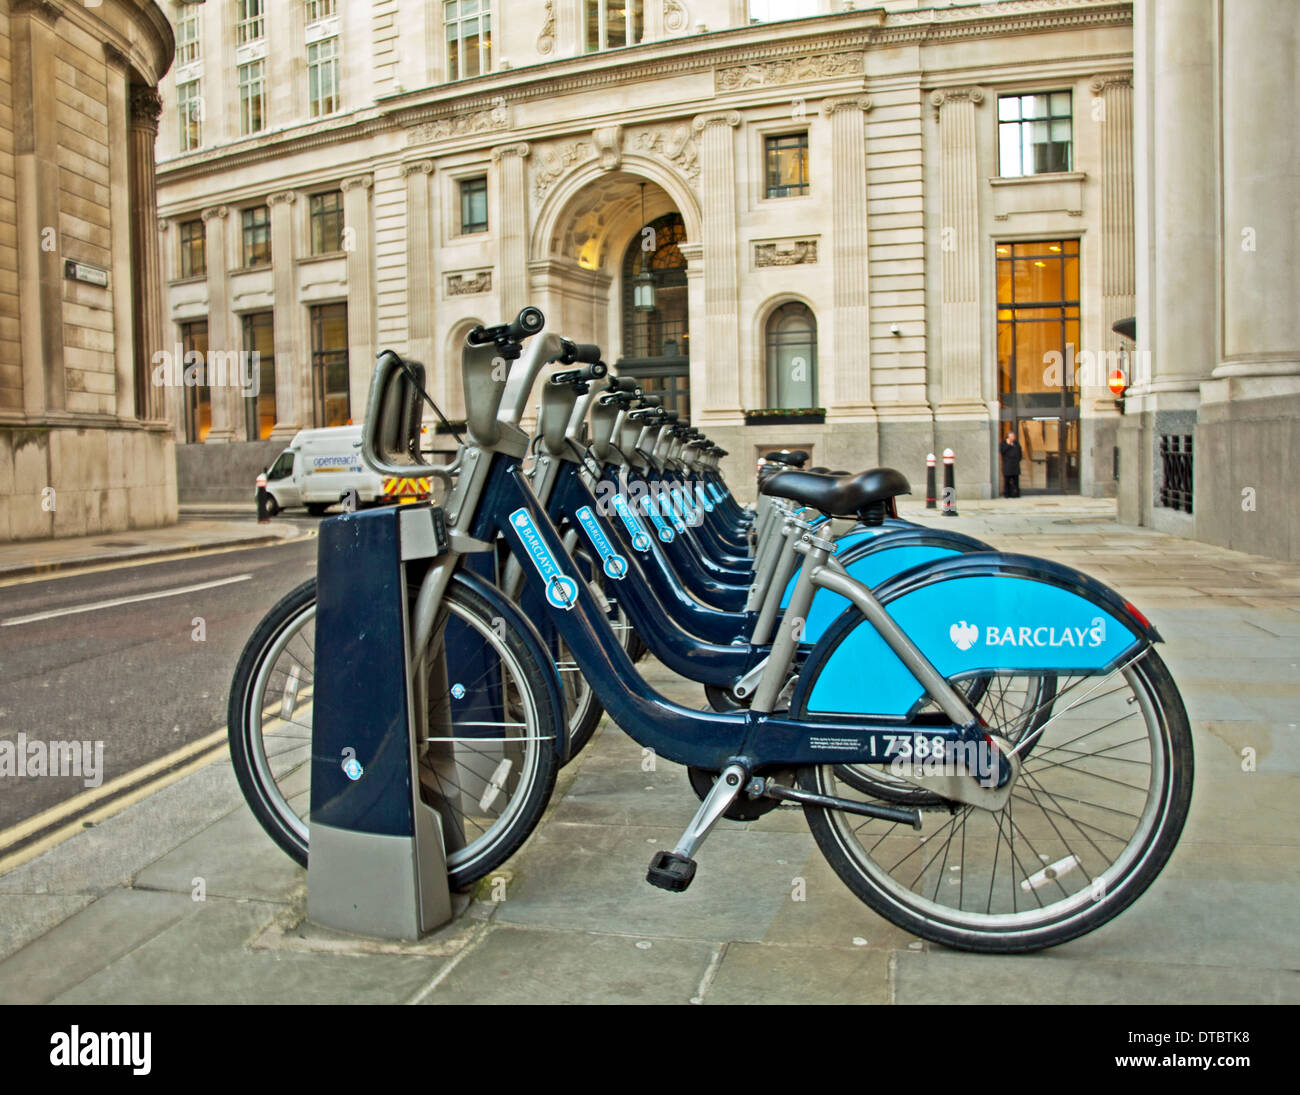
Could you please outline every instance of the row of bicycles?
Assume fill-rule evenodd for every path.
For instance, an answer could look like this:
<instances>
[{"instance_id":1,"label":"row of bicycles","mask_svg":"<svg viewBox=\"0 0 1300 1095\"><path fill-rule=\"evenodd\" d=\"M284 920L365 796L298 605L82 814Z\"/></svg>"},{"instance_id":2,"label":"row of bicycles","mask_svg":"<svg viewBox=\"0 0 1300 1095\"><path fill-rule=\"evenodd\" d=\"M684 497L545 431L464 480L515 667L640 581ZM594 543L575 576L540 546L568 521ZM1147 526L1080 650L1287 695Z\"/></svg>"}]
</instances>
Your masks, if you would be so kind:
<instances>
[{"instance_id":1,"label":"row of bicycles","mask_svg":"<svg viewBox=\"0 0 1300 1095\"><path fill-rule=\"evenodd\" d=\"M848 475L767 464L755 506L741 505L719 471L725 451L626 376L611 376L598 347L576 343L547 328L540 310L526 307L512 322L471 330L462 351L467 434L451 464L428 464L419 447L425 394L423 367L386 350L375 363L364 435L364 458L382 474L440 477L449 548L409 574L409 671L417 720L420 796L440 815L451 886L463 889L505 862L539 823L561 767L582 752L603 716L659 758L684 766L699 803L675 848L655 853L646 880L668 891L685 891L696 875L698 850L720 818L750 822L779 807L802 809L818 848L851 891L882 916L919 937L964 950L1012 953L1053 946L1099 927L1134 902L1172 855L1190 804L1194 762L1188 719L1149 620L1114 591L1076 570L899 518L895 499L910 491L904 475L885 467ZM285 596L256 628L238 663L228 709L232 759L246 800L271 838L302 865L310 854L310 784L316 588L309 580ZM661 696L636 668L647 653L703 690L697 708ZM536 432L520 427L536 398Z\"/></svg>"}]
</instances>

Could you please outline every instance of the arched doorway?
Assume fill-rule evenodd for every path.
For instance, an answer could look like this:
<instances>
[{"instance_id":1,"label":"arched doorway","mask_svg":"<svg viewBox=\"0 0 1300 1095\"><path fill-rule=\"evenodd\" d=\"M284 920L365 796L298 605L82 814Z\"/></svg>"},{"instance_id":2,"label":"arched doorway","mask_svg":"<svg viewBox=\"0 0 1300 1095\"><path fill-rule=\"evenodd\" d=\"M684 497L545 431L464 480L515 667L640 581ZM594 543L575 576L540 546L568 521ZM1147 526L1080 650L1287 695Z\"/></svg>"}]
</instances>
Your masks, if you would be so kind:
<instances>
[{"instance_id":1,"label":"arched doorway","mask_svg":"<svg viewBox=\"0 0 1300 1095\"><path fill-rule=\"evenodd\" d=\"M621 274L622 355L617 363L619 370L637 376L645 390L659 393L665 406L688 418L690 411L689 386L689 310L686 263L678 245L686 241L685 225L681 214L675 211L656 217L632 237L624 253Z\"/></svg>"}]
</instances>

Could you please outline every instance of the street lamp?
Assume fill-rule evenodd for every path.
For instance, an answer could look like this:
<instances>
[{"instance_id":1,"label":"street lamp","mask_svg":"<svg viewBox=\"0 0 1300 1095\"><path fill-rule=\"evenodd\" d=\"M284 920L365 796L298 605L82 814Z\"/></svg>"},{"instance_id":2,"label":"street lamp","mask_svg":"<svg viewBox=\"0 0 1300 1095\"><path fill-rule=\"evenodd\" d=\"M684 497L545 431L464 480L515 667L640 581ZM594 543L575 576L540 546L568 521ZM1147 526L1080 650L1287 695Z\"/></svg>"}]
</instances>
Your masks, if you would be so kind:
<instances>
[{"instance_id":1,"label":"street lamp","mask_svg":"<svg viewBox=\"0 0 1300 1095\"><path fill-rule=\"evenodd\" d=\"M656 309L656 292L654 276L648 265L644 243L645 214L644 209L644 193L645 183L641 182L641 189L642 255L640 272L633 278L633 306L636 311L650 312Z\"/></svg>"}]
</instances>

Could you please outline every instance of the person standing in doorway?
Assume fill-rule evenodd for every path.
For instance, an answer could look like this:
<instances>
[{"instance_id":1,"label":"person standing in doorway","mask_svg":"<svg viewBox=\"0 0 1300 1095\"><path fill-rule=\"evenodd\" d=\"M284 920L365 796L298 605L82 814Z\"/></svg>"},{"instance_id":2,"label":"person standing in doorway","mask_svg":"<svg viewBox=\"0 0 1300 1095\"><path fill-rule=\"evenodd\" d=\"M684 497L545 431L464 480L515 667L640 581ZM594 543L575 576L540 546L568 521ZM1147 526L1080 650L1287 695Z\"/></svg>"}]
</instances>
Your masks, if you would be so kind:
<instances>
[{"instance_id":1,"label":"person standing in doorway","mask_svg":"<svg viewBox=\"0 0 1300 1095\"><path fill-rule=\"evenodd\" d=\"M1003 497L1020 498L1019 477L1023 452L1013 428L999 446L1003 480Z\"/></svg>"}]
</instances>

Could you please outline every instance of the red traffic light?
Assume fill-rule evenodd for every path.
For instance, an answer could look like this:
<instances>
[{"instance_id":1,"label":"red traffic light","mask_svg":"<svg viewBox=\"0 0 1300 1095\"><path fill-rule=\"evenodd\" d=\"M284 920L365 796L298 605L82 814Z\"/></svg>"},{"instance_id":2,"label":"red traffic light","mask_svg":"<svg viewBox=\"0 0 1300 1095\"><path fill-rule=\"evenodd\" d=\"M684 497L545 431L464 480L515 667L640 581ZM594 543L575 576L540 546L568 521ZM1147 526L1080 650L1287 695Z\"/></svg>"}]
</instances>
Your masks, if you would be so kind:
<instances>
[{"instance_id":1,"label":"red traffic light","mask_svg":"<svg viewBox=\"0 0 1300 1095\"><path fill-rule=\"evenodd\" d=\"M1123 395L1128 385L1125 375L1122 369L1116 367L1111 373L1108 380L1108 387L1112 394L1117 398Z\"/></svg>"}]
</instances>

